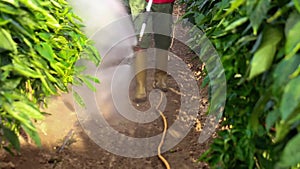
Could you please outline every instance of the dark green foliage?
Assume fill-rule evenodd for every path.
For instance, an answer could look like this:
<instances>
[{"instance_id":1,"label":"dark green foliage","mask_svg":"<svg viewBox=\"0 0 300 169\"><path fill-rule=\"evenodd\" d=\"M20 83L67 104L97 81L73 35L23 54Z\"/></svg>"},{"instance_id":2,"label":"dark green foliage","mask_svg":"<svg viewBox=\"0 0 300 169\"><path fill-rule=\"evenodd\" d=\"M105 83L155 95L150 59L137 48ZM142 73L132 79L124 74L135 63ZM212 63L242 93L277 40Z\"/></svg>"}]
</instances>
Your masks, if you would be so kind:
<instances>
[{"instance_id":1,"label":"dark green foliage","mask_svg":"<svg viewBox=\"0 0 300 169\"><path fill-rule=\"evenodd\" d=\"M211 1L205 0L180 0L187 5L186 17L204 31L219 53L225 70L227 81L227 101L224 113L224 119L221 125L229 129L220 130L210 149L200 159L206 161L214 168L291 168L300 166L300 132L300 60L300 0L275 1L265 0L215 0Z\"/></svg>"},{"instance_id":2,"label":"dark green foliage","mask_svg":"<svg viewBox=\"0 0 300 169\"><path fill-rule=\"evenodd\" d=\"M40 140L35 127L33 121L43 119L43 115L38 106L39 103L49 96L59 94L63 92L68 92L68 84L79 84L89 80L89 77L80 74L75 64L78 59L83 57L91 60L98 65L100 58L97 52L96 54L91 43L82 32L79 18L73 13L68 3L64 0L2 0L0 3L0 139L0 146L8 150L12 147L17 150L21 148L18 140L18 136L21 129L33 139L37 145L40 145Z\"/></svg>"}]
</instances>

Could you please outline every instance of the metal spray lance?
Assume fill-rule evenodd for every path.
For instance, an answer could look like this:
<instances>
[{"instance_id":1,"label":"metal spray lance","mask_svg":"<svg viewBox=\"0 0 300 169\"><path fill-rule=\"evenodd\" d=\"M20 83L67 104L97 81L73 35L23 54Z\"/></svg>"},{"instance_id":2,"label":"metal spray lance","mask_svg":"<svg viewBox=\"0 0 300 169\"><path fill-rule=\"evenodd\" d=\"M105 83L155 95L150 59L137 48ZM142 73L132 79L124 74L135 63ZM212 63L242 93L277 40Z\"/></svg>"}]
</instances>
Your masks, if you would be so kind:
<instances>
[{"instance_id":1,"label":"metal spray lance","mask_svg":"<svg viewBox=\"0 0 300 169\"><path fill-rule=\"evenodd\" d=\"M142 25L141 30L139 36L139 41L140 43L144 34L148 18L149 18L151 8L153 1L154 0L149 0L147 5L146 8L146 15Z\"/></svg>"}]
</instances>

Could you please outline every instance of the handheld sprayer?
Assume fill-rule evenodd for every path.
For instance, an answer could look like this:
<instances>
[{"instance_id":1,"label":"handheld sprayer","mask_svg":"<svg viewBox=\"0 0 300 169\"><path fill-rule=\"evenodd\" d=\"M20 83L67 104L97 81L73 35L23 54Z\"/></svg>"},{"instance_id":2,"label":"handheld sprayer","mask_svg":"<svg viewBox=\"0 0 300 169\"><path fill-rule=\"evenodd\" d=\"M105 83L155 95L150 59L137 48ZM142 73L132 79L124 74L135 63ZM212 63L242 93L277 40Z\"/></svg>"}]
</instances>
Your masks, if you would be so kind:
<instances>
[{"instance_id":1,"label":"handheld sprayer","mask_svg":"<svg viewBox=\"0 0 300 169\"><path fill-rule=\"evenodd\" d=\"M140 43L144 34L146 27L147 23L150 13L153 1L154 0L149 0L149 1L146 7L146 16L143 22L140 32L139 36L138 43Z\"/></svg>"}]
</instances>

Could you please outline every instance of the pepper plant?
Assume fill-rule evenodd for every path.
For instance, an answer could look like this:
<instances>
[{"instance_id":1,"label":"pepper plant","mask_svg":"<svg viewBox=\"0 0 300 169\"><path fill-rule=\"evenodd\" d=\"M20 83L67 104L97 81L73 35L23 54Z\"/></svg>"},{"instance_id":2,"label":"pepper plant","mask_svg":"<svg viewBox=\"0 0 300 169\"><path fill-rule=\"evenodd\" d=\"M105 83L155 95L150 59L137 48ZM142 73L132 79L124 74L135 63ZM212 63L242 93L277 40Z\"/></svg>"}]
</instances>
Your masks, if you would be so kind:
<instances>
[{"instance_id":1,"label":"pepper plant","mask_svg":"<svg viewBox=\"0 0 300 169\"><path fill-rule=\"evenodd\" d=\"M186 12L184 16L205 32L208 37L217 50L221 58L225 71L227 82L227 100L224 112L224 119L221 124L225 129L218 131L218 136L213 142L210 149L199 158L209 163L212 168L292 168L300 167L300 75L300 0L211 0L181 0L186 6ZM196 36L194 40L201 39Z\"/></svg>"},{"instance_id":2,"label":"pepper plant","mask_svg":"<svg viewBox=\"0 0 300 169\"><path fill-rule=\"evenodd\" d=\"M84 68L75 66L76 61L81 58L92 60L95 64L99 64L100 57L90 41L84 34L81 29L82 25L79 18L72 12L72 9L65 0L2 0L0 3L0 140L0 148L4 148L9 151L13 149L20 150L19 134L22 129L37 145L41 144L37 131L34 125L34 120L42 120L44 117L39 107L40 103L45 101L47 97L65 92L68 92L68 85L73 84L79 85L83 83L98 82L95 78L81 74Z\"/></svg>"}]
</instances>

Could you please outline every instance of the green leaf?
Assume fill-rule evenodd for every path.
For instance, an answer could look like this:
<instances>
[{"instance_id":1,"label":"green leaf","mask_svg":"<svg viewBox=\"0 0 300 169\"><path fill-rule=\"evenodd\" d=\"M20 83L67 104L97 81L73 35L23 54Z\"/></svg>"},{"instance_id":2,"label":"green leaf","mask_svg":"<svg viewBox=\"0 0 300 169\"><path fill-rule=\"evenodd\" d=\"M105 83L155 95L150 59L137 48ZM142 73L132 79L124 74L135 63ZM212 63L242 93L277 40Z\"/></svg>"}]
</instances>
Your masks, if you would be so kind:
<instances>
[{"instance_id":1,"label":"green leaf","mask_svg":"<svg viewBox=\"0 0 300 169\"><path fill-rule=\"evenodd\" d=\"M239 26L243 24L248 21L248 18L246 17L241 17L243 18L238 18L240 19L236 20L225 28L225 31L228 31L234 29Z\"/></svg>"},{"instance_id":2,"label":"green leaf","mask_svg":"<svg viewBox=\"0 0 300 169\"><path fill-rule=\"evenodd\" d=\"M85 104L83 99L82 98L77 92L73 91L73 96L77 104L79 104L79 106L84 107L85 107Z\"/></svg>"},{"instance_id":3,"label":"green leaf","mask_svg":"<svg viewBox=\"0 0 300 169\"><path fill-rule=\"evenodd\" d=\"M38 74L32 69L28 67L25 66L27 65L23 65L16 62L13 62L13 65L8 65L2 69L7 70L13 70L19 74L29 78L30 77L35 78L39 78L42 77Z\"/></svg>"},{"instance_id":4,"label":"green leaf","mask_svg":"<svg viewBox=\"0 0 300 169\"><path fill-rule=\"evenodd\" d=\"M19 2L16 0L1 0L8 3L9 3L14 6L17 7L19 7Z\"/></svg>"},{"instance_id":5,"label":"green leaf","mask_svg":"<svg viewBox=\"0 0 300 169\"><path fill-rule=\"evenodd\" d=\"M9 20L5 20L7 19L0 18L0 26L3 26L9 23L11 21Z\"/></svg>"},{"instance_id":6,"label":"green leaf","mask_svg":"<svg viewBox=\"0 0 300 169\"><path fill-rule=\"evenodd\" d=\"M300 104L300 76L296 78L291 80L287 85L284 90L284 92L283 96L281 100L280 106L280 110L281 116L283 120L287 120L294 111Z\"/></svg>"},{"instance_id":7,"label":"green leaf","mask_svg":"<svg viewBox=\"0 0 300 169\"><path fill-rule=\"evenodd\" d=\"M282 122L277 122L275 126L276 131L275 140L273 140L277 143L284 139L289 132L290 130L290 126L289 126L285 123L281 121Z\"/></svg>"},{"instance_id":8,"label":"green leaf","mask_svg":"<svg viewBox=\"0 0 300 169\"><path fill-rule=\"evenodd\" d=\"M20 11L21 10L19 10L16 8L8 4L4 3L0 3L0 10L2 14L6 14L4 13L12 15L18 15Z\"/></svg>"},{"instance_id":9,"label":"green leaf","mask_svg":"<svg viewBox=\"0 0 300 169\"><path fill-rule=\"evenodd\" d=\"M257 36L249 35L242 37L235 43L238 44L242 44L252 41L257 40Z\"/></svg>"},{"instance_id":10,"label":"green leaf","mask_svg":"<svg viewBox=\"0 0 300 169\"><path fill-rule=\"evenodd\" d=\"M201 14L197 15L195 18L195 22L197 25L201 25L201 24L203 20L204 18L205 20L205 16Z\"/></svg>"},{"instance_id":11,"label":"green leaf","mask_svg":"<svg viewBox=\"0 0 300 169\"><path fill-rule=\"evenodd\" d=\"M265 107L267 103L270 99L271 98L271 94L270 90L268 90L262 95L261 95L257 102L255 104L251 113L250 120L249 124L253 131L258 132L259 130L260 123L259 120L260 120L259 118L263 113L265 109Z\"/></svg>"},{"instance_id":12,"label":"green leaf","mask_svg":"<svg viewBox=\"0 0 300 169\"><path fill-rule=\"evenodd\" d=\"M0 126L0 129L1 127L4 135L4 136L11 144L17 151L20 151L20 143L18 137L14 131L12 131L4 126Z\"/></svg>"},{"instance_id":13,"label":"green leaf","mask_svg":"<svg viewBox=\"0 0 300 169\"><path fill-rule=\"evenodd\" d=\"M27 28L22 25L15 20L11 20L11 22L14 26L15 29L16 27L15 31L17 31L17 32L27 36L28 37L36 42L37 42L37 39L34 35L33 30Z\"/></svg>"},{"instance_id":14,"label":"green leaf","mask_svg":"<svg viewBox=\"0 0 300 169\"><path fill-rule=\"evenodd\" d=\"M277 93L281 93L286 85L289 81L290 80L290 76L297 68L300 64L300 55L294 55L293 57L289 58L285 58L279 62L279 63L276 67L275 72L274 70L273 76L274 82L272 87L273 93L273 94Z\"/></svg>"},{"instance_id":15,"label":"green leaf","mask_svg":"<svg viewBox=\"0 0 300 169\"><path fill-rule=\"evenodd\" d=\"M202 154L201 155L198 159L198 161L206 161L206 160L209 156L210 152L211 154L211 149L209 149Z\"/></svg>"},{"instance_id":16,"label":"green leaf","mask_svg":"<svg viewBox=\"0 0 300 169\"><path fill-rule=\"evenodd\" d=\"M86 66L81 66L75 65L74 69L76 73L79 73L77 74L81 73L86 70Z\"/></svg>"},{"instance_id":17,"label":"green leaf","mask_svg":"<svg viewBox=\"0 0 300 169\"><path fill-rule=\"evenodd\" d=\"M69 42L62 36L60 36L56 38L53 38L53 41L58 42L62 44L68 44Z\"/></svg>"},{"instance_id":18,"label":"green leaf","mask_svg":"<svg viewBox=\"0 0 300 169\"><path fill-rule=\"evenodd\" d=\"M38 109L32 105L29 104L31 103L27 103L23 101L15 101L17 102L13 102L12 105L17 111L24 113L28 116L33 119L41 120L45 118L44 117Z\"/></svg>"},{"instance_id":19,"label":"green leaf","mask_svg":"<svg viewBox=\"0 0 300 169\"><path fill-rule=\"evenodd\" d=\"M12 90L16 88L20 83L20 81L23 79L21 78L13 78L15 79L10 79L4 82L4 83L1 87L3 88L1 89L8 90Z\"/></svg>"},{"instance_id":20,"label":"green leaf","mask_svg":"<svg viewBox=\"0 0 300 169\"><path fill-rule=\"evenodd\" d=\"M270 7L270 1L268 0L258 0L257 4L254 9L249 12L251 13L248 13L249 17L253 30L253 34L256 35L257 35L258 28L259 28L263 20L266 19L266 15Z\"/></svg>"},{"instance_id":21,"label":"green leaf","mask_svg":"<svg viewBox=\"0 0 300 169\"><path fill-rule=\"evenodd\" d=\"M52 4L60 9L62 9L62 6L57 2L53 0L50 0Z\"/></svg>"},{"instance_id":22,"label":"green leaf","mask_svg":"<svg viewBox=\"0 0 300 169\"><path fill-rule=\"evenodd\" d=\"M51 46L45 42L41 43L37 45L35 45L35 48L41 56L48 60L48 61L52 63L53 61L54 63L54 52Z\"/></svg>"},{"instance_id":23,"label":"green leaf","mask_svg":"<svg viewBox=\"0 0 300 169\"><path fill-rule=\"evenodd\" d=\"M27 134L28 134L33 141L34 141L37 146L41 146L41 141L39 136L36 130L32 130L31 128L28 128L28 126L21 124L21 126L26 133ZM31 121L28 122L32 124L30 125L33 125Z\"/></svg>"},{"instance_id":24,"label":"green leaf","mask_svg":"<svg viewBox=\"0 0 300 169\"><path fill-rule=\"evenodd\" d=\"M245 0L232 0L231 2L230 0L231 6L230 7L225 14L225 16L226 16L231 13L235 10L240 6L245 3Z\"/></svg>"},{"instance_id":25,"label":"green leaf","mask_svg":"<svg viewBox=\"0 0 300 169\"><path fill-rule=\"evenodd\" d=\"M65 74L64 70L61 68L59 68L61 67L56 64L59 63L55 61L54 63L54 59L53 62L50 63L50 65L56 72L58 74L62 76L66 75Z\"/></svg>"},{"instance_id":26,"label":"green leaf","mask_svg":"<svg viewBox=\"0 0 300 169\"><path fill-rule=\"evenodd\" d=\"M85 75L86 78L95 83L100 83L100 81L97 77L89 75Z\"/></svg>"},{"instance_id":27,"label":"green leaf","mask_svg":"<svg viewBox=\"0 0 300 169\"><path fill-rule=\"evenodd\" d=\"M7 103L3 103L3 105L2 105L4 110L7 112L13 117L18 120L23 124L29 128L33 130L35 130L35 128L29 124L29 120L28 122L29 119L25 116L26 117L25 119L23 114L20 114L20 112L16 112L11 106L11 105Z\"/></svg>"},{"instance_id":28,"label":"green leaf","mask_svg":"<svg viewBox=\"0 0 300 169\"><path fill-rule=\"evenodd\" d=\"M267 114L266 121L266 129L268 130L272 129L271 128L276 122L279 118L280 116L280 112L277 111L277 110L273 110L275 111L272 111Z\"/></svg>"},{"instance_id":29,"label":"green leaf","mask_svg":"<svg viewBox=\"0 0 300 169\"><path fill-rule=\"evenodd\" d=\"M292 56L297 53L300 49L300 14L296 12L295 12L291 14L288 19L285 28L285 34L287 41L286 39L285 50L286 56L287 58Z\"/></svg>"},{"instance_id":30,"label":"green leaf","mask_svg":"<svg viewBox=\"0 0 300 169\"><path fill-rule=\"evenodd\" d=\"M57 83L58 79L57 79L51 74L46 70L44 72L48 79L52 82L53 82Z\"/></svg>"},{"instance_id":31,"label":"green leaf","mask_svg":"<svg viewBox=\"0 0 300 169\"><path fill-rule=\"evenodd\" d=\"M206 76L205 76L201 84L201 87L199 88L203 88L206 87L209 83L210 80L208 75Z\"/></svg>"},{"instance_id":32,"label":"green leaf","mask_svg":"<svg viewBox=\"0 0 300 169\"><path fill-rule=\"evenodd\" d=\"M290 10L291 6L293 6L293 4L289 3L285 5L277 10L274 15L267 19L267 23L271 23L272 22L277 20L275 19L277 19L284 14Z\"/></svg>"},{"instance_id":33,"label":"green leaf","mask_svg":"<svg viewBox=\"0 0 300 169\"><path fill-rule=\"evenodd\" d=\"M86 77L85 75L81 75L80 77L79 75L80 80L82 80L85 85L87 85L88 88L94 92L96 91L96 86L95 88L94 84L91 83L91 79Z\"/></svg>"},{"instance_id":34,"label":"green leaf","mask_svg":"<svg viewBox=\"0 0 300 169\"><path fill-rule=\"evenodd\" d=\"M298 76L299 74L300 76L300 63L297 68L290 76L290 78L294 78Z\"/></svg>"},{"instance_id":35,"label":"green leaf","mask_svg":"<svg viewBox=\"0 0 300 169\"><path fill-rule=\"evenodd\" d=\"M0 51L1 53L1 48L5 50L9 50L15 52L17 51L17 46L13 39L12 38L11 34L7 31L4 29L0 28Z\"/></svg>"},{"instance_id":36,"label":"green leaf","mask_svg":"<svg viewBox=\"0 0 300 169\"><path fill-rule=\"evenodd\" d=\"M45 89L42 91L44 91L46 95L51 94L51 95L55 95L57 92L56 88L54 86L48 78L43 77L41 78L40 79L43 85L41 86Z\"/></svg>"},{"instance_id":37,"label":"green leaf","mask_svg":"<svg viewBox=\"0 0 300 169\"><path fill-rule=\"evenodd\" d=\"M38 34L40 38L46 42L48 42L50 40L51 36L51 34L49 33L43 32L41 32Z\"/></svg>"},{"instance_id":38,"label":"green leaf","mask_svg":"<svg viewBox=\"0 0 300 169\"><path fill-rule=\"evenodd\" d=\"M277 46L279 42L280 42L282 38L282 34L281 30L275 27L267 27L264 31L262 43L258 50L255 52L250 66L251 66L249 78L249 80L269 69L273 61L273 59L277 50Z\"/></svg>"},{"instance_id":39,"label":"green leaf","mask_svg":"<svg viewBox=\"0 0 300 169\"><path fill-rule=\"evenodd\" d=\"M57 80L55 84L60 90L64 92L68 92L67 84L64 84L61 80Z\"/></svg>"},{"instance_id":40,"label":"green leaf","mask_svg":"<svg viewBox=\"0 0 300 169\"><path fill-rule=\"evenodd\" d=\"M21 4L22 2L23 4L34 12L37 11L42 13L47 20L46 22L48 26L54 29L56 29L60 28L60 26L58 22L48 11L36 4L31 0L27 1L29 0L20 0Z\"/></svg>"},{"instance_id":41,"label":"green leaf","mask_svg":"<svg viewBox=\"0 0 300 169\"><path fill-rule=\"evenodd\" d=\"M300 0L293 0L295 6L299 13L300 13Z\"/></svg>"},{"instance_id":42,"label":"green leaf","mask_svg":"<svg viewBox=\"0 0 300 169\"><path fill-rule=\"evenodd\" d=\"M300 163L300 133L299 133L291 139L287 144L284 149L279 162L278 165L283 168L288 168L294 166L295 166Z\"/></svg>"}]
</instances>

